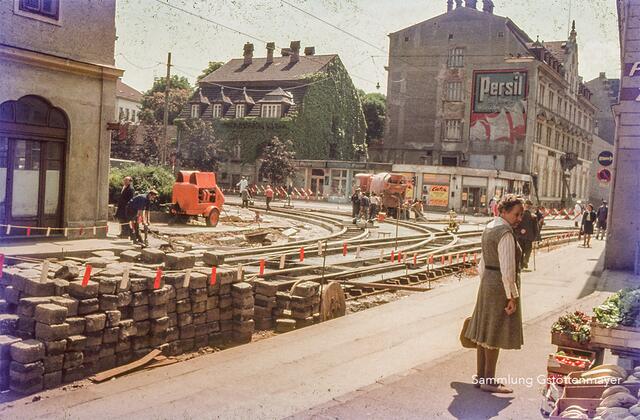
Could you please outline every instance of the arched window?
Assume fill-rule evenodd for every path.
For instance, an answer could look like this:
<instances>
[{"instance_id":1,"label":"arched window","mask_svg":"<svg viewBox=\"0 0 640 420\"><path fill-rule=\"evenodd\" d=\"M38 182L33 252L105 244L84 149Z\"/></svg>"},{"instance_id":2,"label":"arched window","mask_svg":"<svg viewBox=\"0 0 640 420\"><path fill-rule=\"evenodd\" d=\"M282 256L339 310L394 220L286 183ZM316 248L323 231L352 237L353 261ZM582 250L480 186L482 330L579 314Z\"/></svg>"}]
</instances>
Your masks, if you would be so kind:
<instances>
[{"instance_id":1,"label":"arched window","mask_svg":"<svg viewBox=\"0 0 640 420\"><path fill-rule=\"evenodd\" d=\"M68 119L63 111L54 107L46 100L40 97L28 95L16 101L6 101L0 105L0 226L0 237L7 235L6 225L13 225L7 236L24 236L27 232L26 227L61 227L63 207L63 186L66 146L68 131ZM45 229L32 229L29 233L33 236L46 233Z\"/></svg>"}]
</instances>

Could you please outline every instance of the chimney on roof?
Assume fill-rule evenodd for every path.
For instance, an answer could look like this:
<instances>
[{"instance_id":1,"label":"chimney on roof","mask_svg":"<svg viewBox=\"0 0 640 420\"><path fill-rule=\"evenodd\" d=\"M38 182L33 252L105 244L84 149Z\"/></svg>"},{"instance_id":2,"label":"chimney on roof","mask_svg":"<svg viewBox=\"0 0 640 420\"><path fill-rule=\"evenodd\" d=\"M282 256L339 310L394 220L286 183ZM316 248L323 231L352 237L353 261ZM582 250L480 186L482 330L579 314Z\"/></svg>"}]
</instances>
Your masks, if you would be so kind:
<instances>
[{"instance_id":1,"label":"chimney on roof","mask_svg":"<svg viewBox=\"0 0 640 420\"><path fill-rule=\"evenodd\" d=\"M311 56L315 55L315 47L311 46L312 47L306 47L304 50L305 57L306 56Z\"/></svg>"},{"instance_id":2,"label":"chimney on roof","mask_svg":"<svg viewBox=\"0 0 640 420\"><path fill-rule=\"evenodd\" d=\"M447 12L451 12L453 9L453 0L447 0Z\"/></svg>"},{"instance_id":3,"label":"chimney on roof","mask_svg":"<svg viewBox=\"0 0 640 420\"><path fill-rule=\"evenodd\" d=\"M244 58L244 64L249 66L252 62L254 47L255 46L251 43L247 42L244 46L244 54L243 52Z\"/></svg>"},{"instance_id":4,"label":"chimney on roof","mask_svg":"<svg viewBox=\"0 0 640 420\"><path fill-rule=\"evenodd\" d=\"M602 79L606 79L606 72L600 72L599 74L599 78Z\"/></svg>"},{"instance_id":5,"label":"chimney on roof","mask_svg":"<svg viewBox=\"0 0 640 420\"><path fill-rule=\"evenodd\" d=\"M290 44L291 56L290 63L295 63L299 61L300 53L300 41L292 41Z\"/></svg>"},{"instance_id":6,"label":"chimney on roof","mask_svg":"<svg viewBox=\"0 0 640 420\"><path fill-rule=\"evenodd\" d=\"M273 63L274 56L275 44L274 42L268 42L266 45L267 52L266 63L269 64Z\"/></svg>"},{"instance_id":7,"label":"chimney on roof","mask_svg":"<svg viewBox=\"0 0 640 420\"><path fill-rule=\"evenodd\" d=\"M475 9L477 9L477 0L466 0L465 5L465 7Z\"/></svg>"},{"instance_id":8,"label":"chimney on roof","mask_svg":"<svg viewBox=\"0 0 640 420\"><path fill-rule=\"evenodd\" d=\"M488 13L493 14L494 8L494 4L492 0L483 0L483 11Z\"/></svg>"}]
</instances>

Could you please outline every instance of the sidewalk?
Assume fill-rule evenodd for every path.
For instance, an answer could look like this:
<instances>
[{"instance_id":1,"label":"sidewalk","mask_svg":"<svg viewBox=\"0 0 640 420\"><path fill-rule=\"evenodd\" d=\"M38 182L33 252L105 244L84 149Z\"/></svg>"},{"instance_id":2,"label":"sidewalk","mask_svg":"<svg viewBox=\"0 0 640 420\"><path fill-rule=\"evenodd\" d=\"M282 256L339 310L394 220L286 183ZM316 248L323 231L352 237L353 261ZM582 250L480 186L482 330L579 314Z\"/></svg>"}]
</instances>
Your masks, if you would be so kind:
<instances>
[{"instance_id":1,"label":"sidewalk","mask_svg":"<svg viewBox=\"0 0 640 420\"><path fill-rule=\"evenodd\" d=\"M417 293L394 302L317 325L162 368L133 374L100 384L88 384L78 389L58 389L41 393L42 400L35 402L29 397L0 404L0 417L13 419L60 418L240 418L244 419L296 417L383 418L434 418L484 418L498 413L506 418L537 418L540 396L537 387L516 387L516 397L498 397L477 393L469 384L476 359L472 351L461 350L458 335L463 319L470 314L475 302L478 280L465 278L439 287L430 292ZM538 272L523 274L524 319L526 323L524 351L503 353L499 365L499 374L534 376L545 373L546 353L552 350L549 334L550 324L564 308L574 308L577 299L588 296L581 304L588 308L604 299L605 293L592 294L597 286L599 274L597 267L603 253L604 243L596 241L591 249L580 249L574 244L537 256Z\"/></svg>"}]
</instances>

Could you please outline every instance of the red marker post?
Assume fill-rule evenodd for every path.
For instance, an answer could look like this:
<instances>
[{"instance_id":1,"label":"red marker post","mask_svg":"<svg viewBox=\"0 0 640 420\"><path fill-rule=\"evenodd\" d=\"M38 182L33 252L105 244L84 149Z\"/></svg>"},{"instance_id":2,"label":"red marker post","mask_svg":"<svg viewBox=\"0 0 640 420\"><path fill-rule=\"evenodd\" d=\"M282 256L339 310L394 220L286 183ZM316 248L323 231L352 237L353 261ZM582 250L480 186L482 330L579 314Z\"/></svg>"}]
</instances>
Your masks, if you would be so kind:
<instances>
[{"instance_id":1,"label":"red marker post","mask_svg":"<svg viewBox=\"0 0 640 420\"><path fill-rule=\"evenodd\" d=\"M397 255L397 261L399 264L402 260L402 253L400 250Z\"/></svg>"},{"instance_id":2,"label":"red marker post","mask_svg":"<svg viewBox=\"0 0 640 420\"><path fill-rule=\"evenodd\" d=\"M87 264L85 270L82 281L81 285L82 287L86 287L87 286L90 279L92 268L93 267L89 264Z\"/></svg>"},{"instance_id":3,"label":"red marker post","mask_svg":"<svg viewBox=\"0 0 640 420\"><path fill-rule=\"evenodd\" d=\"M413 256L413 265L416 266L417 264L417 253L414 253Z\"/></svg>"},{"instance_id":4,"label":"red marker post","mask_svg":"<svg viewBox=\"0 0 640 420\"><path fill-rule=\"evenodd\" d=\"M395 261L395 253L392 249L390 259L392 263Z\"/></svg>"},{"instance_id":5,"label":"red marker post","mask_svg":"<svg viewBox=\"0 0 640 420\"><path fill-rule=\"evenodd\" d=\"M344 244L343 242L342 252L343 256L347 256L348 247L346 241Z\"/></svg>"},{"instance_id":6,"label":"red marker post","mask_svg":"<svg viewBox=\"0 0 640 420\"><path fill-rule=\"evenodd\" d=\"M83 236L84 230L84 229L82 226L79 231L79 236Z\"/></svg>"},{"instance_id":7,"label":"red marker post","mask_svg":"<svg viewBox=\"0 0 640 420\"><path fill-rule=\"evenodd\" d=\"M477 253L474 253L473 260L474 258L474 264L476 265L478 264L477 257Z\"/></svg>"},{"instance_id":8,"label":"red marker post","mask_svg":"<svg viewBox=\"0 0 640 420\"><path fill-rule=\"evenodd\" d=\"M303 262L304 260L304 249L305 248L301 247L299 253L299 258L300 262Z\"/></svg>"},{"instance_id":9,"label":"red marker post","mask_svg":"<svg viewBox=\"0 0 640 420\"><path fill-rule=\"evenodd\" d=\"M264 259L260 259L260 263L259 274L261 276L263 276L265 271L265 261Z\"/></svg>"},{"instance_id":10,"label":"red marker post","mask_svg":"<svg viewBox=\"0 0 640 420\"><path fill-rule=\"evenodd\" d=\"M211 270L210 285L212 285L212 286L216 284L217 271L217 267L215 266L213 266Z\"/></svg>"},{"instance_id":11,"label":"red marker post","mask_svg":"<svg viewBox=\"0 0 640 420\"><path fill-rule=\"evenodd\" d=\"M449 255L448 261L448 265L452 265L452 261L453 261L452 255Z\"/></svg>"},{"instance_id":12,"label":"red marker post","mask_svg":"<svg viewBox=\"0 0 640 420\"><path fill-rule=\"evenodd\" d=\"M161 280L162 276L162 269L160 268L158 268L154 281L154 289L159 289L160 287Z\"/></svg>"},{"instance_id":13,"label":"red marker post","mask_svg":"<svg viewBox=\"0 0 640 420\"><path fill-rule=\"evenodd\" d=\"M432 255L431 254L429 258L429 262L428 264L432 266L433 266L434 262L434 256Z\"/></svg>"},{"instance_id":14,"label":"red marker post","mask_svg":"<svg viewBox=\"0 0 640 420\"><path fill-rule=\"evenodd\" d=\"M443 254L441 257L441 265L444 266L445 264L445 257Z\"/></svg>"},{"instance_id":15,"label":"red marker post","mask_svg":"<svg viewBox=\"0 0 640 420\"><path fill-rule=\"evenodd\" d=\"M27 227L26 231L26 235L27 237L31 236L31 227Z\"/></svg>"}]
</instances>

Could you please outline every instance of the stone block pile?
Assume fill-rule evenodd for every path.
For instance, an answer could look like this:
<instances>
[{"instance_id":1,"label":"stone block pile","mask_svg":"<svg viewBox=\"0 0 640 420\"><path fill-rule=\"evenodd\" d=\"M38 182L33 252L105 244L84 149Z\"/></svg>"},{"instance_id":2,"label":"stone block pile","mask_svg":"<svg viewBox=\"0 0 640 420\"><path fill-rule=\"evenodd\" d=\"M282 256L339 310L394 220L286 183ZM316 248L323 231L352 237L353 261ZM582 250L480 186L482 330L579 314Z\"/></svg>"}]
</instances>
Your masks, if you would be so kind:
<instances>
[{"instance_id":1,"label":"stone block pile","mask_svg":"<svg viewBox=\"0 0 640 420\"><path fill-rule=\"evenodd\" d=\"M208 346L216 346L231 342L244 343L250 341L254 330L254 298L252 285L243 282L237 271L220 267L216 271L215 282L211 281L211 268L199 264L191 253L166 254L161 251L147 248L142 251L124 251L120 258L104 253L90 258L93 269L91 278L85 286L81 280L84 268L71 261L50 264L46 277L41 275L41 264L25 263L5 267L0 282L0 390L11 389L17 392L27 394L54 387L139 359L157 347L167 355L175 355ZM157 271L162 266L166 272Z\"/></svg>"},{"instance_id":2,"label":"stone block pile","mask_svg":"<svg viewBox=\"0 0 640 420\"><path fill-rule=\"evenodd\" d=\"M276 292L274 314L277 317L276 322L276 332L286 332L312 325L320 320L320 284L312 281L306 281L295 284L289 292Z\"/></svg>"}]
</instances>

